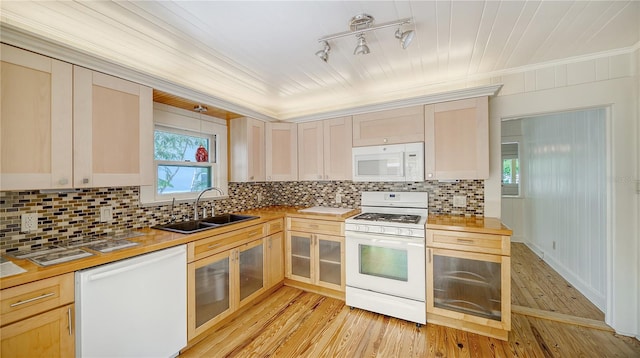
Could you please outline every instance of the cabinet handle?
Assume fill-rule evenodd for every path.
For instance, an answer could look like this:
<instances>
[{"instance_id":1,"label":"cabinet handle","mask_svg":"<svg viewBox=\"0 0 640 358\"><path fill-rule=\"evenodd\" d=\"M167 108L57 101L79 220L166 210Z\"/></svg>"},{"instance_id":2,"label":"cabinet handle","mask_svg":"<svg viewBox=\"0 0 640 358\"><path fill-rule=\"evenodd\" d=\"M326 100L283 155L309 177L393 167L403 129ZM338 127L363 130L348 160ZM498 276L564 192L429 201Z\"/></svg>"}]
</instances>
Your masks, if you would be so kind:
<instances>
[{"instance_id":1,"label":"cabinet handle","mask_svg":"<svg viewBox=\"0 0 640 358\"><path fill-rule=\"evenodd\" d=\"M259 229L255 230L254 230L249 233L249 236L259 235L261 232L261 230Z\"/></svg>"},{"instance_id":2,"label":"cabinet handle","mask_svg":"<svg viewBox=\"0 0 640 358\"><path fill-rule=\"evenodd\" d=\"M216 244L210 245L206 248L208 249L212 249L218 247L222 245L223 244L220 243Z\"/></svg>"},{"instance_id":3,"label":"cabinet handle","mask_svg":"<svg viewBox=\"0 0 640 358\"><path fill-rule=\"evenodd\" d=\"M83 178L82 181L83 184L87 184L89 183L89 179L87 178Z\"/></svg>"},{"instance_id":4,"label":"cabinet handle","mask_svg":"<svg viewBox=\"0 0 640 358\"><path fill-rule=\"evenodd\" d=\"M432 252L430 248L428 250L428 263L431 263L432 259Z\"/></svg>"},{"instance_id":5,"label":"cabinet handle","mask_svg":"<svg viewBox=\"0 0 640 358\"><path fill-rule=\"evenodd\" d=\"M309 227L313 229L318 229L319 227L319 225L317 224L310 224Z\"/></svg>"},{"instance_id":6,"label":"cabinet handle","mask_svg":"<svg viewBox=\"0 0 640 358\"><path fill-rule=\"evenodd\" d=\"M474 240L470 239L457 238L457 241L461 243L473 244L474 242Z\"/></svg>"},{"instance_id":7,"label":"cabinet handle","mask_svg":"<svg viewBox=\"0 0 640 358\"><path fill-rule=\"evenodd\" d=\"M69 335L71 336L73 334L72 329L72 315L71 308L68 308L68 327Z\"/></svg>"},{"instance_id":8,"label":"cabinet handle","mask_svg":"<svg viewBox=\"0 0 640 358\"><path fill-rule=\"evenodd\" d=\"M66 185L68 182L67 178L63 178L59 180L59 185Z\"/></svg>"},{"instance_id":9,"label":"cabinet handle","mask_svg":"<svg viewBox=\"0 0 640 358\"><path fill-rule=\"evenodd\" d=\"M20 301L17 302L10 305L10 307L15 307L28 303L38 300L53 296L56 293L48 293L40 296L34 297L26 300Z\"/></svg>"},{"instance_id":10,"label":"cabinet handle","mask_svg":"<svg viewBox=\"0 0 640 358\"><path fill-rule=\"evenodd\" d=\"M254 176L252 176L248 179L253 180L254 178Z\"/></svg>"}]
</instances>

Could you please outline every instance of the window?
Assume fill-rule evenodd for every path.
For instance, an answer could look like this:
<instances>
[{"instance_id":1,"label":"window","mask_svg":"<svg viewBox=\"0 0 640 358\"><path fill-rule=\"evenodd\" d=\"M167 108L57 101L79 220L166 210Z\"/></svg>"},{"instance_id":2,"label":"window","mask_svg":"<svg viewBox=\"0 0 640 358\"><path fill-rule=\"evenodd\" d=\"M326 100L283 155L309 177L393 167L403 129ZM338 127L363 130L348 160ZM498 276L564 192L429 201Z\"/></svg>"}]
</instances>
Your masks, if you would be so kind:
<instances>
[{"instance_id":1,"label":"window","mask_svg":"<svg viewBox=\"0 0 640 358\"><path fill-rule=\"evenodd\" d=\"M154 133L154 159L156 170L156 196L196 193L212 185L212 165L215 161L216 155L215 150L216 146L215 135L205 135L156 126ZM201 146L208 154L208 160L201 162L196 162L196 152Z\"/></svg>"},{"instance_id":2,"label":"window","mask_svg":"<svg viewBox=\"0 0 640 358\"><path fill-rule=\"evenodd\" d=\"M140 200L142 204L151 205L164 204L173 200L192 201L202 189L213 186L228 194L227 164L227 132L226 121L158 103L154 103L154 119L153 166L149 167L148 177L152 178L152 185L140 186ZM204 161L198 162L195 155L200 151L205 150L209 156ZM212 190L204 194L203 199L216 197L220 194Z\"/></svg>"},{"instance_id":3,"label":"window","mask_svg":"<svg viewBox=\"0 0 640 358\"><path fill-rule=\"evenodd\" d=\"M509 196L519 196L520 188L520 173L519 152L518 143L502 143L502 195Z\"/></svg>"}]
</instances>

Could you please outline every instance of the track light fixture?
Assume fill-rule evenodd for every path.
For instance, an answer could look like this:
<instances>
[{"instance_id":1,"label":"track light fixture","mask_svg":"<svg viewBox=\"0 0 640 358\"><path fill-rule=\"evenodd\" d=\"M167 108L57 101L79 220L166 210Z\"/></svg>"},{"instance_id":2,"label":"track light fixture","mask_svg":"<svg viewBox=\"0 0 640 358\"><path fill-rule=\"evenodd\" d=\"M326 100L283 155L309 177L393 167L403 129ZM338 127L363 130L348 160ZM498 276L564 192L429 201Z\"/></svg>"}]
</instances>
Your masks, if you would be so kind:
<instances>
[{"instance_id":1,"label":"track light fixture","mask_svg":"<svg viewBox=\"0 0 640 358\"><path fill-rule=\"evenodd\" d=\"M357 39L357 45L354 51L354 55L363 55L371 52L367 44L365 36L366 32L394 26L398 27L395 33L395 37L399 40L402 48L405 49L409 46L413 39L415 34L414 30L401 31L400 26L411 23L412 18L406 18L377 25L373 25L374 20L373 16L364 13L352 17L349 23L350 30L343 32L330 35L323 37L317 40L324 46L322 50L316 52L316 55L326 63L328 60L328 55L331 49L328 41L338 38L348 36L355 35Z\"/></svg>"}]
</instances>

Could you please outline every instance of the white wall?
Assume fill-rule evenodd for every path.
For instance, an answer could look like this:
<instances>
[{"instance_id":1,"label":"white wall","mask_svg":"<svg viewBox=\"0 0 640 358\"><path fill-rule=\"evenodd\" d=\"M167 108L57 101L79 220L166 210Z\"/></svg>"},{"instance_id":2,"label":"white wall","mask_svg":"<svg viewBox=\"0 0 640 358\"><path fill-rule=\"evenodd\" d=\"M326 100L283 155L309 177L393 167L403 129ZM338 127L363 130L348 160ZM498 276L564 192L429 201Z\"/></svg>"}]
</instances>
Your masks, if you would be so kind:
<instances>
[{"instance_id":1,"label":"white wall","mask_svg":"<svg viewBox=\"0 0 640 358\"><path fill-rule=\"evenodd\" d=\"M596 58L570 64L556 65L494 79L495 83L504 83L501 93L490 100L490 177L485 183L485 216L500 216L501 208L500 184L501 178L500 150L501 138L501 121L505 119L525 117L571 110L598 107L610 107L608 144L611 157L608 163L607 185L610 192L607 241L607 274L608 278L607 303L605 311L606 321L619 333L632 336L640 336L640 299L640 265L640 254L638 228L639 207L635 184L638 177L639 158L638 141L638 77L634 76L637 63L637 51L608 57Z\"/></svg>"}]
</instances>

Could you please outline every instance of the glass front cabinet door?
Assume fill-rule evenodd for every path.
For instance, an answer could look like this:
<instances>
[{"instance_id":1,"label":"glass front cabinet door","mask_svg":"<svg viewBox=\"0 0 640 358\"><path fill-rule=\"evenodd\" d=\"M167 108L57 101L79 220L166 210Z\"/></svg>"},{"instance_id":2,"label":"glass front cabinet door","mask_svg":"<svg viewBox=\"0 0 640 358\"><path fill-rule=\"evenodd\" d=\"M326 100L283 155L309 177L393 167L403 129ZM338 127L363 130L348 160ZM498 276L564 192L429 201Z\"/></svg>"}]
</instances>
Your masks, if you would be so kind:
<instances>
[{"instance_id":1,"label":"glass front cabinet door","mask_svg":"<svg viewBox=\"0 0 640 358\"><path fill-rule=\"evenodd\" d=\"M439 320L453 319L466 322L461 324L477 325L483 329L510 330L510 314L502 314L510 311L510 257L505 256L441 249L427 248L427 259L428 263L427 274L431 276L427 281L427 319L435 323ZM430 318L429 314L435 315Z\"/></svg>"},{"instance_id":2,"label":"glass front cabinet door","mask_svg":"<svg viewBox=\"0 0 640 358\"><path fill-rule=\"evenodd\" d=\"M341 291L344 291L345 280L342 265L344 261L344 238L336 236L290 231L287 233L286 258L286 277L290 279Z\"/></svg>"},{"instance_id":3,"label":"glass front cabinet door","mask_svg":"<svg viewBox=\"0 0 640 358\"><path fill-rule=\"evenodd\" d=\"M260 239L244 245L237 250L236 257L239 268L239 282L238 286L239 294L239 306L243 306L244 302L250 301L256 296L260 294L265 290L264 249L263 239Z\"/></svg>"}]
</instances>

